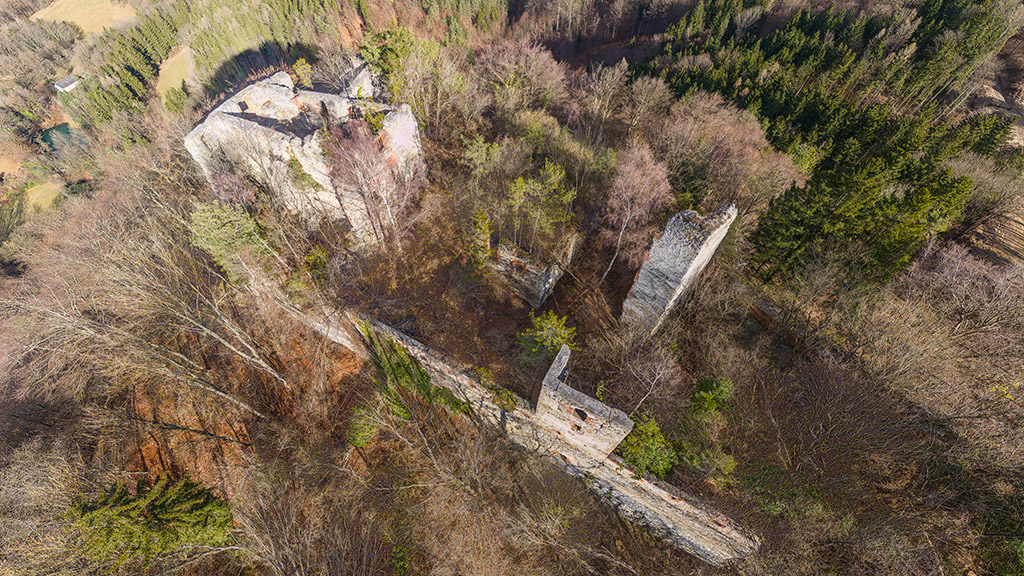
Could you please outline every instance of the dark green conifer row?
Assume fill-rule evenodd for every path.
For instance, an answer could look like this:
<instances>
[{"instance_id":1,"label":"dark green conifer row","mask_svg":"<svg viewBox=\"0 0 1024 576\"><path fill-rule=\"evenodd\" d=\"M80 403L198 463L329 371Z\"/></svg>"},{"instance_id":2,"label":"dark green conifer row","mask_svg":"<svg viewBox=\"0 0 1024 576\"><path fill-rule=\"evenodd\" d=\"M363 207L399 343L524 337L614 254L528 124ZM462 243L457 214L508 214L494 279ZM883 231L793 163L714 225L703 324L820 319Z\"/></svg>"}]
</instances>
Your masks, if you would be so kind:
<instances>
[{"instance_id":1,"label":"dark green conifer row","mask_svg":"<svg viewBox=\"0 0 1024 576\"><path fill-rule=\"evenodd\" d=\"M812 171L808 185L794 188L772 202L752 238L756 251L752 261L764 279L790 276L811 261L841 257L851 269L883 281L906 265L929 234L947 229L960 218L971 192L971 182L942 170L943 162L967 150L990 155L1006 141L1013 119L1002 115L975 115L953 124L949 114L965 98L964 83L984 57L1003 45L1012 31L1000 2L971 3L966 0L928 0L915 13L872 18L834 9L818 12L800 11L785 26L763 38L755 36L757 8L738 0L701 0L695 9L672 29L666 48L673 60L710 56L711 65L664 70L667 81L681 95L699 89L719 93L756 114L764 124L769 141Z\"/></svg>"}]
</instances>

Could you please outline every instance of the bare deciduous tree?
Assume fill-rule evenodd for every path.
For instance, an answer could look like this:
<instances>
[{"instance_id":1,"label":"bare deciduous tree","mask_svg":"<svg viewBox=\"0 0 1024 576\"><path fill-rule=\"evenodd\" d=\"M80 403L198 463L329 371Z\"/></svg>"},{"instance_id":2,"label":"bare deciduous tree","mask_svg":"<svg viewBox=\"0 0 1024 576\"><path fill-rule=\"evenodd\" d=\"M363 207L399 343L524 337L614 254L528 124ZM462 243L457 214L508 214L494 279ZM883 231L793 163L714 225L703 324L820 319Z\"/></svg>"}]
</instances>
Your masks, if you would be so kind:
<instances>
[{"instance_id":1,"label":"bare deciduous tree","mask_svg":"<svg viewBox=\"0 0 1024 576\"><path fill-rule=\"evenodd\" d=\"M477 58L477 66L493 94L499 112L508 115L525 108L546 108L559 106L567 95L565 80L566 73L564 65L556 61L548 50L537 44L510 41L485 48Z\"/></svg>"},{"instance_id":2,"label":"bare deciduous tree","mask_svg":"<svg viewBox=\"0 0 1024 576\"><path fill-rule=\"evenodd\" d=\"M699 92L673 106L669 115L664 118L662 128L652 135L651 143L657 157L666 164L674 193L690 193L694 202L712 208L722 204L735 204L741 215L761 211L772 198L802 176L789 157L772 150L757 119L750 113L729 105L718 95Z\"/></svg>"},{"instance_id":3,"label":"bare deciduous tree","mask_svg":"<svg viewBox=\"0 0 1024 576\"><path fill-rule=\"evenodd\" d=\"M654 160L648 147L636 147L621 153L607 202L606 225L601 234L607 245L614 245L614 253L601 279L607 277L620 253L627 262L634 264L641 260L648 244L658 231L650 224L653 217L672 201L666 169Z\"/></svg>"},{"instance_id":4,"label":"bare deciduous tree","mask_svg":"<svg viewBox=\"0 0 1024 576\"><path fill-rule=\"evenodd\" d=\"M401 238L414 222L414 208L423 177L422 173L416 172L407 174L401 173L390 161L382 149L379 139L373 135L365 122L350 121L342 127L332 130L332 137L325 145L325 150L331 161L331 173L343 206L360 206L359 214L348 214L357 233L370 234L375 241L381 244L393 241L400 247Z\"/></svg>"}]
</instances>

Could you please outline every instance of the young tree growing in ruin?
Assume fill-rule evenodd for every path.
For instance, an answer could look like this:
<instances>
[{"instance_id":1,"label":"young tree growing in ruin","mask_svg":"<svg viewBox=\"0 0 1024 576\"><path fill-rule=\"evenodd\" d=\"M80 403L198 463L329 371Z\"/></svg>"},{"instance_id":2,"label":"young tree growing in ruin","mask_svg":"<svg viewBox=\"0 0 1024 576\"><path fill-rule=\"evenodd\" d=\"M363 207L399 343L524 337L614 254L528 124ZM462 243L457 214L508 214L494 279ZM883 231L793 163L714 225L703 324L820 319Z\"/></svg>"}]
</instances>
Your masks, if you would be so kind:
<instances>
[{"instance_id":1,"label":"young tree growing in ruin","mask_svg":"<svg viewBox=\"0 0 1024 576\"><path fill-rule=\"evenodd\" d=\"M644 251L656 233L656 228L651 225L653 215L664 209L672 200L671 189L665 168L654 160L649 149L644 146L629 149L622 154L613 180L607 203L607 210L602 237L606 245L614 245L614 253L601 279L605 279L620 255L631 264L642 259Z\"/></svg>"}]
</instances>

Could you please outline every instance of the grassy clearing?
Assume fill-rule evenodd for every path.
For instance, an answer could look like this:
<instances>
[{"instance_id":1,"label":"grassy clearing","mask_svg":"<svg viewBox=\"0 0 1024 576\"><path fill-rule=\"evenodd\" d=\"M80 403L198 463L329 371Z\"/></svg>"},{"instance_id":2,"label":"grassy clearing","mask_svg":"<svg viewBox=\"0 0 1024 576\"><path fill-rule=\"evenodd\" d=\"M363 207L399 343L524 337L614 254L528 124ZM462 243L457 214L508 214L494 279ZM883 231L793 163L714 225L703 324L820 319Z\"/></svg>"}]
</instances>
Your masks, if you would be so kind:
<instances>
[{"instance_id":1,"label":"grassy clearing","mask_svg":"<svg viewBox=\"0 0 1024 576\"><path fill-rule=\"evenodd\" d=\"M63 186L62 182L55 180L51 180L25 190L26 208L27 212L32 213L40 211L52 207L55 203Z\"/></svg>"},{"instance_id":2,"label":"grassy clearing","mask_svg":"<svg viewBox=\"0 0 1024 576\"><path fill-rule=\"evenodd\" d=\"M20 158L12 155L2 155L0 158L0 173L11 174L15 173L20 168L21 164Z\"/></svg>"},{"instance_id":3,"label":"grassy clearing","mask_svg":"<svg viewBox=\"0 0 1024 576\"><path fill-rule=\"evenodd\" d=\"M87 34L100 34L104 29L123 24L128 24L136 21L136 11L132 6L122 3L116 3L109 0L57 0L50 5L34 14L31 18L38 19L69 22L77 25Z\"/></svg>"},{"instance_id":4,"label":"grassy clearing","mask_svg":"<svg viewBox=\"0 0 1024 576\"><path fill-rule=\"evenodd\" d=\"M161 64L156 87L162 101L166 101L166 93L172 88L181 88L183 82L192 82L195 74L195 63L191 48L186 47L177 51Z\"/></svg>"}]
</instances>

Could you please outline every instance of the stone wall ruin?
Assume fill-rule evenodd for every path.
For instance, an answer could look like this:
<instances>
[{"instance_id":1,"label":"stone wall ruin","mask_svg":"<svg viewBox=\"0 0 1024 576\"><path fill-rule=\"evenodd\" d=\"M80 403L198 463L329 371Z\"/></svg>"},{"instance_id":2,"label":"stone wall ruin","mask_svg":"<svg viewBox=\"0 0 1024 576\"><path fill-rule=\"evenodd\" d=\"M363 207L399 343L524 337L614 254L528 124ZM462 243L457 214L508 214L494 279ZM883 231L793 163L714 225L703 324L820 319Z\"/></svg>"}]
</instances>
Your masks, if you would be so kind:
<instances>
[{"instance_id":1,"label":"stone wall ruin","mask_svg":"<svg viewBox=\"0 0 1024 576\"><path fill-rule=\"evenodd\" d=\"M536 309L541 308L546 300L550 296L575 254L580 239L577 234L572 234L565 242L564 246L554 261L544 265L536 262L528 255L514 245L506 242L499 242L496 248L495 258L487 264L491 271L495 272L505 280L511 290Z\"/></svg>"},{"instance_id":2,"label":"stone wall ruin","mask_svg":"<svg viewBox=\"0 0 1024 576\"><path fill-rule=\"evenodd\" d=\"M342 125L353 117L368 112L384 115L380 138L383 153L388 163L400 172L422 170L423 162L416 120L407 104L396 108L368 100L374 95L372 77L364 63L356 68L356 74L344 96L298 89L285 71L245 87L218 106L185 137L184 145L209 181L227 167L234 168L254 179L273 193L285 210L299 215L312 225L325 221L348 221L358 244L376 241L365 204L357 195L337 188L324 159L320 129L328 125ZM365 98L354 98L351 94L364 94Z\"/></svg>"},{"instance_id":3,"label":"stone wall ruin","mask_svg":"<svg viewBox=\"0 0 1024 576\"><path fill-rule=\"evenodd\" d=\"M499 429L515 444L549 458L567 473L582 480L600 499L622 516L682 550L716 566L733 564L757 552L760 541L734 525L729 518L700 504L670 485L635 475L611 452L633 427L627 415L573 389L567 380L570 351L564 346L545 377L536 407L522 399L510 412L495 402L495 393L480 382L473 370L458 364L399 331L351 312L334 314L328 321L305 320L307 324L326 337L368 358L367 345L356 341L357 325L367 326L379 336L386 335L402 345L417 359L436 385L442 386L473 407L475 416Z\"/></svg>"},{"instance_id":4,"label":"stone wall ruin","mask_svg":"<svg viewBox=\"0 0 1024 576\"><path fill-rule=\"evenodd\" d=\"M726 235L737 214L735 206L722 207L705 218L691 210L680 212L671 217L663 233L654 242L623 304L621 322L635 327L651 335L658 329L674 308L694 286L699 276Z\"/></svg>"}]
</instances>

